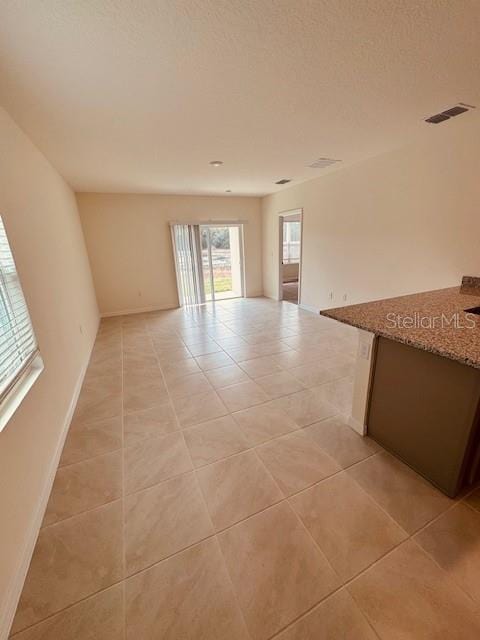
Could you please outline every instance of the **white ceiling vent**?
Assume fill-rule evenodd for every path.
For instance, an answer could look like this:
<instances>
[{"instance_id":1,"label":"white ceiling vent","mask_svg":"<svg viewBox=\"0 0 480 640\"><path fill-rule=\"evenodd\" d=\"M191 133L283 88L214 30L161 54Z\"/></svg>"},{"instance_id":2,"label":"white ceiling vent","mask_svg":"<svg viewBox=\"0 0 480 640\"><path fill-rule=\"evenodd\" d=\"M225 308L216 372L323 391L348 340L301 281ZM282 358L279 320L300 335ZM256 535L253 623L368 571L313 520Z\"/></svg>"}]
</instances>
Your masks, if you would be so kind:
<instances>
[{"instance_id":1,"label":"white ceiling vent","mask_svg":"<svg viewBox=\"0 0 480 640\"><path fill-rule=\"evenodd\" d=\"M342 161L341 160L321 157L312 163L307 166L310 168L315 168L322 169L337 163Z\"/></svg>"}]
</instances>

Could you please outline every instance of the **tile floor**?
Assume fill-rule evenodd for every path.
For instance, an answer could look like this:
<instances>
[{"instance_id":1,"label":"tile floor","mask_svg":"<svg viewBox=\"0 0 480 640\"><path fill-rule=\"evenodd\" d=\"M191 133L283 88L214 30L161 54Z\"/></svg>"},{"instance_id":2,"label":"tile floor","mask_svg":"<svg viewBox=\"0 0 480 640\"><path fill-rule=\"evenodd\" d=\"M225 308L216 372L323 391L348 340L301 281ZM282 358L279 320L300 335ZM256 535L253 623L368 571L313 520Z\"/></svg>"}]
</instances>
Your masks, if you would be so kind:
<instances>
[{"instance_id":1,"label":"tile floor","mask_svg":"<svg viewBox=\"0 0 480 640\"><path fill-rule=\"evenodd\" d=\"M287 282L282 284L282 294L283 300L294 304L298 304L298 289L299 285L298 280L294 282Z\"/></svg>"},{"instance_id":2,"label":"tile floor","mask_svg":"<svg viewBox=\"0 0 480 640\"><path fill-rule=\"evenodd\" d=\"M367 438L358 437L344 422L351 394L356 331L288 304L255 299L226 301L213 306L108 319L101 325L11 633L15 640L261 640L274 637L283 640L401 640L476 639L480 637L480 490L453 502Z\"/></svg>"}]
</instances>

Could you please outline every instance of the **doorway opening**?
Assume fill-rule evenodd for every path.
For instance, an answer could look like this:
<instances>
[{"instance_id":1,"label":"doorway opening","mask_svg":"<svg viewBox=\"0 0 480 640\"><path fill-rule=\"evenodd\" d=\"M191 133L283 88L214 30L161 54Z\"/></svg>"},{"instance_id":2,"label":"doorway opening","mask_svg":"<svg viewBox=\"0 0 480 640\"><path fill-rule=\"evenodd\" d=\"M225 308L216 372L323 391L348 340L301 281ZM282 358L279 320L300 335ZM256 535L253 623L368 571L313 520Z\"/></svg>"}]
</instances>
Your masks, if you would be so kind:
<instances>
[{"instance_id":1,"label":"doorway opening","mask_svg":"<svg viewBox=\"0 0 480 640\"><path fill-rule=\"evenodd\" d=\"M244 296L243 241L243 228L242 224L208 223L204 224L172 224L172 233L179 299L181 306L200 304Z\"/></svg>"},{"instance_id":2,"label":"doorway opening","mask_svg":"<svg viewBox=\"0 0 480 640\"><path fill-rule=\"evenodd\" d=\"M279 218L279 299L295 304L300 304L301 263L302 251L302 210L298 209L293 211L282 213Z\"/></svg>"}]
</instances>

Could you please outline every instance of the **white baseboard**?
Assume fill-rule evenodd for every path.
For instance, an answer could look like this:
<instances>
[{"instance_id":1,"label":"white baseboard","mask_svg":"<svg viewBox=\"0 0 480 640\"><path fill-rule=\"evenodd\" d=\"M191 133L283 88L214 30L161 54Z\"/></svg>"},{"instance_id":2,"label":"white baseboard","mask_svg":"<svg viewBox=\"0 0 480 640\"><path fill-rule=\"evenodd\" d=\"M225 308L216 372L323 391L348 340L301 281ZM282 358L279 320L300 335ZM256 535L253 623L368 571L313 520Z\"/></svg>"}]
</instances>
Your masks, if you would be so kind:
<instances>
[{"instance_id":1,"label":"white baseboard","mask_svg":"<svg viewBox=\"0 0 480 640\"><path fill-rule=\"evenodd\" d=\"M318 315L320 312L320 310L310 305L303 303L299 303L298 307L299 306L302 309Z\"/></svg>"},{"instance_id":2,"label":"white baseboard","mask_svg":"<svg viewBox=\"0 0 480 640\"><path fill-rule=\"evenodd\" d=\"M366 426L352 416L348 416L347 421L348 425L355 431L362 436L366 435Z\"/></svg>"},{"instance_id":3,"label":"white baseboard","mask_svg":"<svg viewBox=\"0 0 480 640\"><path fill-rule=\"evenodd\" d=\"M16 578L5 601L4 609L0 616L0 640L7 640L13 621L29 567L50 495L65 442L87 369L90 357L89 355L78 376L65 419L57 448L51 462L46 479L28 535L22 560L16 574ZM91 347L90 354L93 348L94 342Z\"/></svg>"},{"instance_id":4,"label":"white baseboard","mask_svg":"<svg viewBox=\"0 0 480 640\"><path fill-rule=\"evenodd\" d=\"M117 311L107 312L101 313L101 318L103 318L119 316L135 314L174 309L179 308L177 305L162 305L160 306L157 305L153 306L141 308L127 309Z\"/></svg>"}]
</instances>

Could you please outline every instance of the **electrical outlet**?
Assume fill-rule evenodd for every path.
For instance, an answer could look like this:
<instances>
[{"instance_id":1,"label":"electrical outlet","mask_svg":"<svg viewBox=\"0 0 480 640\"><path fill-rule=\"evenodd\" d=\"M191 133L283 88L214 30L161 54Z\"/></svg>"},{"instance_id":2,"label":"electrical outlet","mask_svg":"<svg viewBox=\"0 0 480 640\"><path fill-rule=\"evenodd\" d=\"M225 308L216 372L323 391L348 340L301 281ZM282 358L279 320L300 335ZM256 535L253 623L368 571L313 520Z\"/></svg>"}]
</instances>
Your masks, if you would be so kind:
<instances>
[{"instance_id":1,"label":"electrical outlet","mask_svg":"<svg viewBox=\"0 0 480 640\"><path fill-rule=\"evenodd\" d=\"M334 294L335 293L331 292L329 294L329 299L332 300L333 300L334 296Z\"/></svg>"},{"instance_id":2,"label":"electrical outlet","mask_svg":"<svg viewBox=\"0 0 480 640\"><path fill-rule=\"evenodd\" d=\"M346 301L347 300L347 296L346 292L343 296L343 301Z\"/></svg>"}]
</instances>

